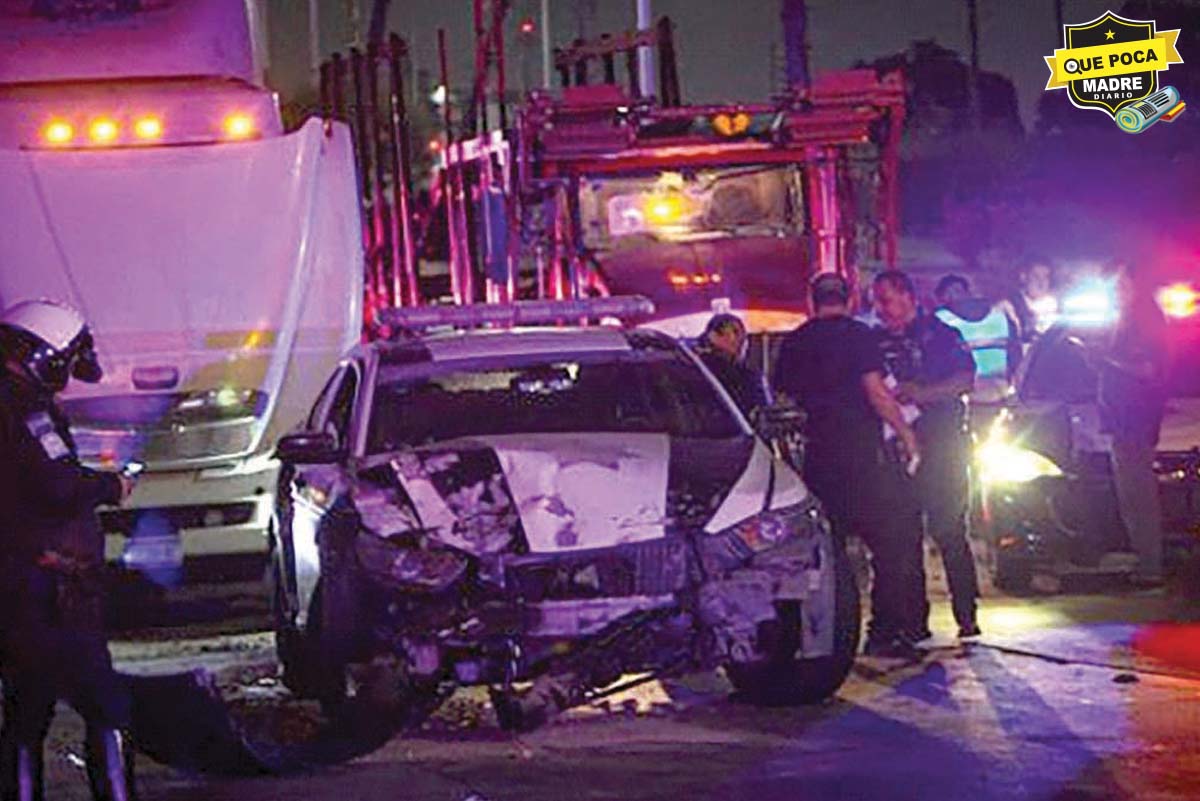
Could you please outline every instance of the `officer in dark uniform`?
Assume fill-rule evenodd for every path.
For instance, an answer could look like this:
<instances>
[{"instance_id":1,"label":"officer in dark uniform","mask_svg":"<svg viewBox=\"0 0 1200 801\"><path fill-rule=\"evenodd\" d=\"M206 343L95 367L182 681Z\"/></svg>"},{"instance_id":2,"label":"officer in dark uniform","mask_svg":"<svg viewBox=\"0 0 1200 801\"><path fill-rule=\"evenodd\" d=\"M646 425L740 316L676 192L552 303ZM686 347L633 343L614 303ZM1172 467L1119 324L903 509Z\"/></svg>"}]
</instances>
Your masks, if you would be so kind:
<instances>
[{"instance_id":1,"label":"officer in dark uniform","mask_svg":"<svg viewBox=\"0 0 1200 801\"><path fill-rule=\"evenodd\" d=\"M797 402L807 414L804 478L829 514L835 536L842 544L851 535L861 538L870 549L873 569L872 616L865 651L869 656L912 656L911 646L902 634L917 623L907 619L905 588L921 580L916 562L919 534L910 524L913 516L899 513L907 495L898 463L890 458L883 432L884 422L896 432L909 460L919 456L917 439L884 382L884 365L872 330L848 315L850 289L845 279L835 274L821 274L811 285L814 318L783 339L773 375L773 386Z\"/></svg>"},{"instance_id":2,"label":"officer in dark uniform","mask_svg":"<svg viewBox=\"0 0 1200 801\"><path fill-rule=\"evenodd\" d=\"M708 368L729 393L737 405L748 417L757 409L766 405L766 399L762 375L744 363L747 344L747 334L744 324L737 316L726 313L713 315L709 321L696 348L697 354Z\"/></svg>"},{"instance_id":3,"label":"officer in dark uniform","mask_svg":"<svg viewBox=\"0 0 1200 801\"><path fill-rule=\"evenodd\" d=\"M130 724L129 691L112 668L103 627L100 574L103 564L103 537L94 514L97 506L120 503L132 490L133 480L120 474L95 472L80 465L66 421L53 396L65 388L70 376L93 383L102 377L88 329L77 312L57 304L41 301L18 304L0 316L0 454L0 593L0 674L3 680L3 726L0 730L0 794L4 801L36 801L43 798L42 749L57 699L67 700L87 723L88 773L95 799L126 801L130 795L121 730Z\"/></svg>"},{"instance_id":4,"label":"officer in dark uniform","mask_svg":"<svg viewBox=\"0 0 1200 801\"><path fill-rule=\"evenodd\" d=\"M923 458L914 478L925 531L935 540L942 554L960 639L979 636L975 606L979 595L975 564L967 538L970 443L968 431L966 396L974 389L975 363L961 333L933 316L920 314L912 280L902 271L885 271L872 282L877 312L882 324L879 341L884 364L896 383L895 394L897 401L915 408L921 413L914 424ZM915 640L928 638L928 606L923 579L910 600L921 623L908 634Z\"/></svg>"}]
</instances>

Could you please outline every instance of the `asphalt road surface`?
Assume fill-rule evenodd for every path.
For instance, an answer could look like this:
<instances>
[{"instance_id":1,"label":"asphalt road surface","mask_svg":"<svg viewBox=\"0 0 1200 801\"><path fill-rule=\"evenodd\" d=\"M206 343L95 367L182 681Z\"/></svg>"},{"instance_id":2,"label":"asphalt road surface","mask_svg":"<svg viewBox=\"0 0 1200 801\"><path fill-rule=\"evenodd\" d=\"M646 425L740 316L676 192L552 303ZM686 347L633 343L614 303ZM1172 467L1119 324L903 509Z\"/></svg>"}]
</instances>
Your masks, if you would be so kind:
<instances>
[{"instance_id":1,"label":"asphalt road surface","mask_svg":"<svg viewBox=\"0 0 1200 801\"><path fill-rule=\"evenodd\" d=\"M428 724L348 763L291 776L236 779L186 775L138 757L138 784L142 801L277 799L512 801L687 799L794 801L813 799L970 799L1180 799L1200 797L1200 756L1193 745L1200 734L1200 633L1185 622L1200 608L1183 589L1164 594L1093 593L985 601L982 642L964 647L947 640L913 664L862 659L835 701L812 709L759 709L730 698L720 675L701 675L670 683L651 682L609 700L606 706L577 710L534 733L517 738L499 731L483 696L460 692ZM124 670L157 672L202 665L216 672L235 706L272 718L274 728L311 726L316 712L292 700L274 679L271 635L260 631L263 610L256 585L200 590L184 603L179 625L158 625L122 634L112 650ZM50 798L87 799L77 747L81 722L65 709L57 718L47 753ZM936 606L935 630L953 631L944 602Z\"/></svg>"}]
</instances>

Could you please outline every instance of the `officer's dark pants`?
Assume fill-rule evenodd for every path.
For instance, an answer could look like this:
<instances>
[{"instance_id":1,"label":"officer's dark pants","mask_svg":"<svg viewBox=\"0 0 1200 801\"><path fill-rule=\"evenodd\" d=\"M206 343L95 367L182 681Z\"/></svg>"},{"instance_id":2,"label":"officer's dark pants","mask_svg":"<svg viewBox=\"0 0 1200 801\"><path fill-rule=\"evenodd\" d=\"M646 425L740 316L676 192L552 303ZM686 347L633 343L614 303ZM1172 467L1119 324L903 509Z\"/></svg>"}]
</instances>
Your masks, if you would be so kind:
<instances>
[{"instance_id":1,"label":"officer's dark pants","mask_svg":"<svg viewBox=\"0 0 1200 801\"><path fill-rule=\"evenodd\" d=\"M974 626L976 619L976 605L979 592L974 558L967 539L969 511L969 480L968 475L969 439L965 435L945 438L944 442L925 445L921 466L916 477L916 486L927 535L935 542L942 556L950 592L954 617L960 627ZM924 591L924 558L919 561L922 574L922 592L912 602L918 613L922 629L927 629L929 606Z\"/></svg>"},{"instance_id":2,"label":"officer's dark pants","mask_svg":"<svg viewBox=\"0 0 1200 801\"><path fill-rule=\"evenodd\" d=\"M866 544L871 554L872 573L870 639L887 641L912 627L911 587L922 580L914 556L919 547L920 531L911 525L914 505L894 466L886 463L881 457L866 455L856 457L844 452L825 454L811 449L806 455L804 475L810 488L822 503L830 519L834 534L844 546L847 537L856 536Z\"/></svg>"},{"instance_id":3,"label":"officer's dark pants","mask_svg":"<svg viewBox=\"0 0 1200 801\"><path fill-rule=\"evenodd\" d=\"M65 606L74 614L64 614L63 581L77 581L37 568L8 573L10 584L2 601L11 604L4 631L0 671L3 681L3 725L0 731L0 759L12 760L20 746L39 755L58 699L67 701L84 719L90 731L123 729L129 726L132 705L127 687L113 670L100 618L99 598L83 595L82 603ZM0 788L0 797L9 798L13 788ZM13 776L6 763L0 776Z\"/></svg>"}]
</instances>

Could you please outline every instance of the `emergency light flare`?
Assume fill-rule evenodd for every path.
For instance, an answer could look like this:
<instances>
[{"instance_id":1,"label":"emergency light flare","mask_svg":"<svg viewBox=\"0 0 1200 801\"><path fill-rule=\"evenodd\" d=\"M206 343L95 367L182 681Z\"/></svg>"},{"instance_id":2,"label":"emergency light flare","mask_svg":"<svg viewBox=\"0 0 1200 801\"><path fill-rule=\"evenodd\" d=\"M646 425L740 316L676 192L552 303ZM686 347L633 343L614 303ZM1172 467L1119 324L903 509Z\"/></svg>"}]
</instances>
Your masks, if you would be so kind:
<instances>
[{"instance_id":1,"label":"emergency light flare","mask_svg":"<svg viewBox=\"0 0 1200 801\"><path fill-rule=\"evenodd\" d=\"M1110 282L1090 284L1063 301L1063 315L1070 323L1088 325L1102 325L1112 322L1117 314L1113 287Z\"/></svg>"},{"instance_id":2,"label":"emergency light flare","mask_svg":"<svg viewBox=\"0 0 1200 801\"><path fill-rule=\"evenodd\" d=\"M119 127L115 120L107 117L102 117L92 121L88 129L89 137L94 143L102 145L110 144L116 140L119 134Z\"/></svg>"},{"instance_id":3,"label":"emergency light flare","mask_svg":"<svg viewBox=\"0 0 1200 801\"><path fill-rule=\"evenodd\" d=\"M72 141L75 135L74 128L70 123L63 120L54 120L47 124L43 130L42 136L45 141L52 145L64 145Z\"/></svg>"},{"instance_id":4,"label":"emergency light flare","mask_svg":"<svg viewBox=\"0 0 1200 801\"><path fill-rule=\"evenodd\" d=\"M1200 292L1188 284L1176 284L1162 289L1158 294L1158 300L1160 307L1165 315L1171 318L1182 319L1194 316L1200 309Z\"/></svg>"}]
</instances>

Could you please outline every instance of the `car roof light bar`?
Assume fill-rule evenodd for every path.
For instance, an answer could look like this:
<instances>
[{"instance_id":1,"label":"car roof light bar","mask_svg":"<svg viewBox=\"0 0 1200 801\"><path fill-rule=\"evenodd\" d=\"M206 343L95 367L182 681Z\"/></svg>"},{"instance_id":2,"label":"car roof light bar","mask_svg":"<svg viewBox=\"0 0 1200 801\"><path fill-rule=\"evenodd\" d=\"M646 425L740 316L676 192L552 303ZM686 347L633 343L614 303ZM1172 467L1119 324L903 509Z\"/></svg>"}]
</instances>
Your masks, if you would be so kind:
<instances>
[{"instance_id":1,"label":"car roof light bar","mask_svg":"<svg viewBox=\"0 0 1200 801\"><path fill-rule=\"evenodd\" d=\"M403 330L416 330L445 327L454 328L502 327L547 325L613 318L625 322L631 319L651 316L656 311L653 302L643 296L619 296L578 300L548 300L520 301L504 304L474 304L459 306L433 306L379 310L376 315L377 323Z\"/></svg>"}]
</instances>

